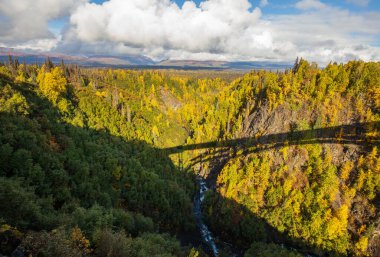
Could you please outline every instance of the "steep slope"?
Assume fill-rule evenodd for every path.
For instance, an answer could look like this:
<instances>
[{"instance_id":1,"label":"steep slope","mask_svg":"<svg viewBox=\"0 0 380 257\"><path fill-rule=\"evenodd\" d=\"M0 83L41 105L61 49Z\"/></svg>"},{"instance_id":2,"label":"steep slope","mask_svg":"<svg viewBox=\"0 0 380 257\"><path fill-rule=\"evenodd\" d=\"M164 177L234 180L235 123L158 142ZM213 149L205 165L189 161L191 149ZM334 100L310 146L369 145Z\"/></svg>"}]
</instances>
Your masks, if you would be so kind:
<instances>
[{"instance_id":1,"label":"steep slope","mask_svg":"<svg viewBox=\"0 0 380 257\"><path fill-rule=\"evenodd\" d=\"M327 252L338 255L359 255L374 254L378 251L380 172L380 158L377 147L378 143L380 91L380 63L351 62L345 65L330 65L322 70L302 60L295 65L294 70L279 74L262 72L249 74L234 84L224 95L237 95L239 104L230 109L235 115L223 129L231 132L230 136L236 138L250 138L252 149L248 149L246 144L233 146L234 151L227 151L223 158L210 158L213 166L222 167L217 170L216 191L208 197L205 212L212 227L224 237L234 240L238 239L244 246L256 241L267 242L284 242L301 250L319 255Z\"/></svg>"},{"instance_id":2,"label":"steep slope","mask_svg":"<svg viewBox=\"0 0 380 257\"><path fill-rule=\"evenodd\" d=\"M0 254L11 255L13 250L34 256L86 256L90 255L105 256L140 256L144 254L151 256L180 256L188 250L181 248L177 240L170 236L158 232L171 232L188 231L194 229L194 221L192 215L192 198L194 191L194 181L191 174L179 170L163 152L137 137L151 139L152 130L144 131L149 124L138 124L138 119L134 116L135 126L131 126L128 121L102 96L98 96L90 89L72 87L67 81L61 68L57 67L30 67L21 77L15 78L12 74L14 68L2 66L0 72ZM26 78L37 72L37 85L31 79L27 83ZM21 66L20 73L25 70Z\"/></svg>"}]
</instances>

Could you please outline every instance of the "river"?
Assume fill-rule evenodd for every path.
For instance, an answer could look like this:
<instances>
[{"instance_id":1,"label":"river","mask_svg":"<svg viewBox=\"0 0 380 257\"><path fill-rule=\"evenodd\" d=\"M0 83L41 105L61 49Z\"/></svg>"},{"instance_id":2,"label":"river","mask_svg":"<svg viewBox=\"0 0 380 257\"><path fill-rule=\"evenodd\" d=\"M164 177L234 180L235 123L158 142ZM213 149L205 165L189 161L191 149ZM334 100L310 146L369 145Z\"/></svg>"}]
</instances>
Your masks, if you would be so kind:
<instances>
[{"instance_id":1,"label":"river","mask_svg":"<svg viewBox=\"0 0 380 257\"><path fill-rule=\"evenodd\" d=\"M212 253L214 257L218 257L219 250L215 242L215 239L212 233L206 224L205 224L202 212L202 204L204 200L205 194L209 189L208 188L205 179L199 175L197 177L197 182L199 189L199 191L196 196L194 200L194 215L196 219L197 225L200 231L201 237L202 235L202 240L206 243Z\"/></svg>"}]
</instances>

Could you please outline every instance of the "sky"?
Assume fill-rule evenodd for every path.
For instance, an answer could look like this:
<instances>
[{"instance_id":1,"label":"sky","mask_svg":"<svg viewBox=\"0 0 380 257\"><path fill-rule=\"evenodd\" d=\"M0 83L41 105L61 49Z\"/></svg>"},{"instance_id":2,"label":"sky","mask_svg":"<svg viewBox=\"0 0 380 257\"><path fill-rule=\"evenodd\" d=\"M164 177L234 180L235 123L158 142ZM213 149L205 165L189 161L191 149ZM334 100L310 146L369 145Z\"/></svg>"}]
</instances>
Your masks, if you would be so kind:
<instances>
[{"instance_id":1,"label":"sky","mask_svg":"<svg viewBox=\"0 0 380 257\"><path fill-rule=\"evenodd\" d=\"M0 0L0 47L10 47L26 51L49 52L88 56L93 55L144 55L156 61L169 59L176 60L260 61L281 62L293 62L297 56L324 65L330 62L345 62L355 59L370 61L380 61L380 0L232 0L89 0Z\"/></svg>"}]
</instances>

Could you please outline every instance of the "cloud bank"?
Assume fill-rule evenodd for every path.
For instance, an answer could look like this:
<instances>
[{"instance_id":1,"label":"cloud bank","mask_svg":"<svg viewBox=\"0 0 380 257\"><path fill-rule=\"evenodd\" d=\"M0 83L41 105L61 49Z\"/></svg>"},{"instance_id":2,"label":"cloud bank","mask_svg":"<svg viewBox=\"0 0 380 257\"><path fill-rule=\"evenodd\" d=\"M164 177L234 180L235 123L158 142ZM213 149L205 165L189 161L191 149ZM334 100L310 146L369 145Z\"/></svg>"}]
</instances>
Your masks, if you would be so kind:
<instances>
[{"instance_id":1,"label":"cloud bank","mask_svg":"<svg viewBox=\"0 0 380 257\"><path fill-rule=\"evenodd\" d=\"M380 47L375 45L379 37L380 12L368 12L354 13L342 8L334 7L316 0L302 0L296 3L293 8L299 11L285 15L266 15L259 7L270 6L271 1L256 1L257 6L253 6L248 0L213 0L203 1L198 7L193 1L186 1L182 7L169 0L110 0L101 4L90 3L86 1L64 0L0 0L0 44L9 46L28 47L38 49L45 46L53 51L82 54L136 54L145 55L157 60L163 59L232 60L256 60L293 61L297 55L324 64L330 61L346 61L350 59L380 60ZM70 18L59 36L53 35L48 26L48 21L66 16ZM368 4L368 1L346 0L351 2Z\"/></svg>"},{"instance_id":2,"label":"cloud bank","mask_svg":"<svg viewBox=\"0 0 380 257\"><path fill-rule=\"evenodd\" d=\"M68 15L78 6L84 3L84 1L70 0L32 0L34 1L26 0L0 0L0 42L16 42L40 39L45 39L54 37L48 28L48 21L57 18Z\"/></svg>"},{"instance_id":3,"label":"cloud bank","mask_svg":"<svg viewBox=\"0 0 380 257\"><path fill-rule=\"evenodd\" d=\"M251 12L247 10L252 6L245 0L214 0L201 3L198 8L193 2L185 2L181 9L174 3L168 0L132 0L128 1L118 0L112 0L101 5L92 4L88 3L78 8L71 16L70 22L72 26L71 37L87 43L105 41L122 44L127 48L145 49L155 55L164 55L168 51L183 51L191 53L206 53L222 54L236 50L243 54L243 49L237 49L236 38L247 42L244 48L255 48L254 43L261 44L263 35L255 33L253 24L257 24L261 14L258 7Z\"/></svg>"}]
</instances>

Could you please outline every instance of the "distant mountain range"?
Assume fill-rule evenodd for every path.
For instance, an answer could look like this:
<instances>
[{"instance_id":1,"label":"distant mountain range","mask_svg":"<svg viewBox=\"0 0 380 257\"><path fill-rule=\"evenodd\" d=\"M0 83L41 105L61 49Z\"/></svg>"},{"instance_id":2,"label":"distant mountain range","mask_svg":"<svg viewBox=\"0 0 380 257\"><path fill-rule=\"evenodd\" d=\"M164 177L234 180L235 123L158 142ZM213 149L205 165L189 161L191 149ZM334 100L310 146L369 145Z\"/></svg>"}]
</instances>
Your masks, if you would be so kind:
<instances>
[{"instance_id":1,"label":"distant mountain range","mask_svg":"<svg viewBox=\"0 0 380 257\"><path fill-rule=\"evenodd\" d=\"M156 64L158 66L178 67L187 68L195 67L199 68L218 69L227 69L246 70L257 69L280 70L284 70L293 66L293 64L282 62L255 61L235 61L231 62L223 61L211 61L213 60L206 61L184 60L167 60Z\"/></svg>"},{"instance_id":2,"label":"distant mountain range","mask_svg":"<svg viewBox=\"0 0 380 257\"><path fill-rule=\"evenodd\" d=\"M31 53L19 51L9 48L0 48L0 62L8 62L8 56L10 55L18 58L20 63L25 62L28 64L42 64L49 57L53 63L61 63L62 59L67 64L74 64L86 67L108 67L125 68L148 69L180 69L195 70L199 69L222 70L226 70L230 69L239 70L263 69L272 70L284 70L293 66L291 65L293 64L281 62L255 61L249 62L243 61L239 62L215 61L211 60L207 61L185 60L165 60L160 62L156 62L146 56L138 55L125 55L121 56L111 55L91 55L87 56L71 55L56 53Z\"/></svg>"}]
</instances>

